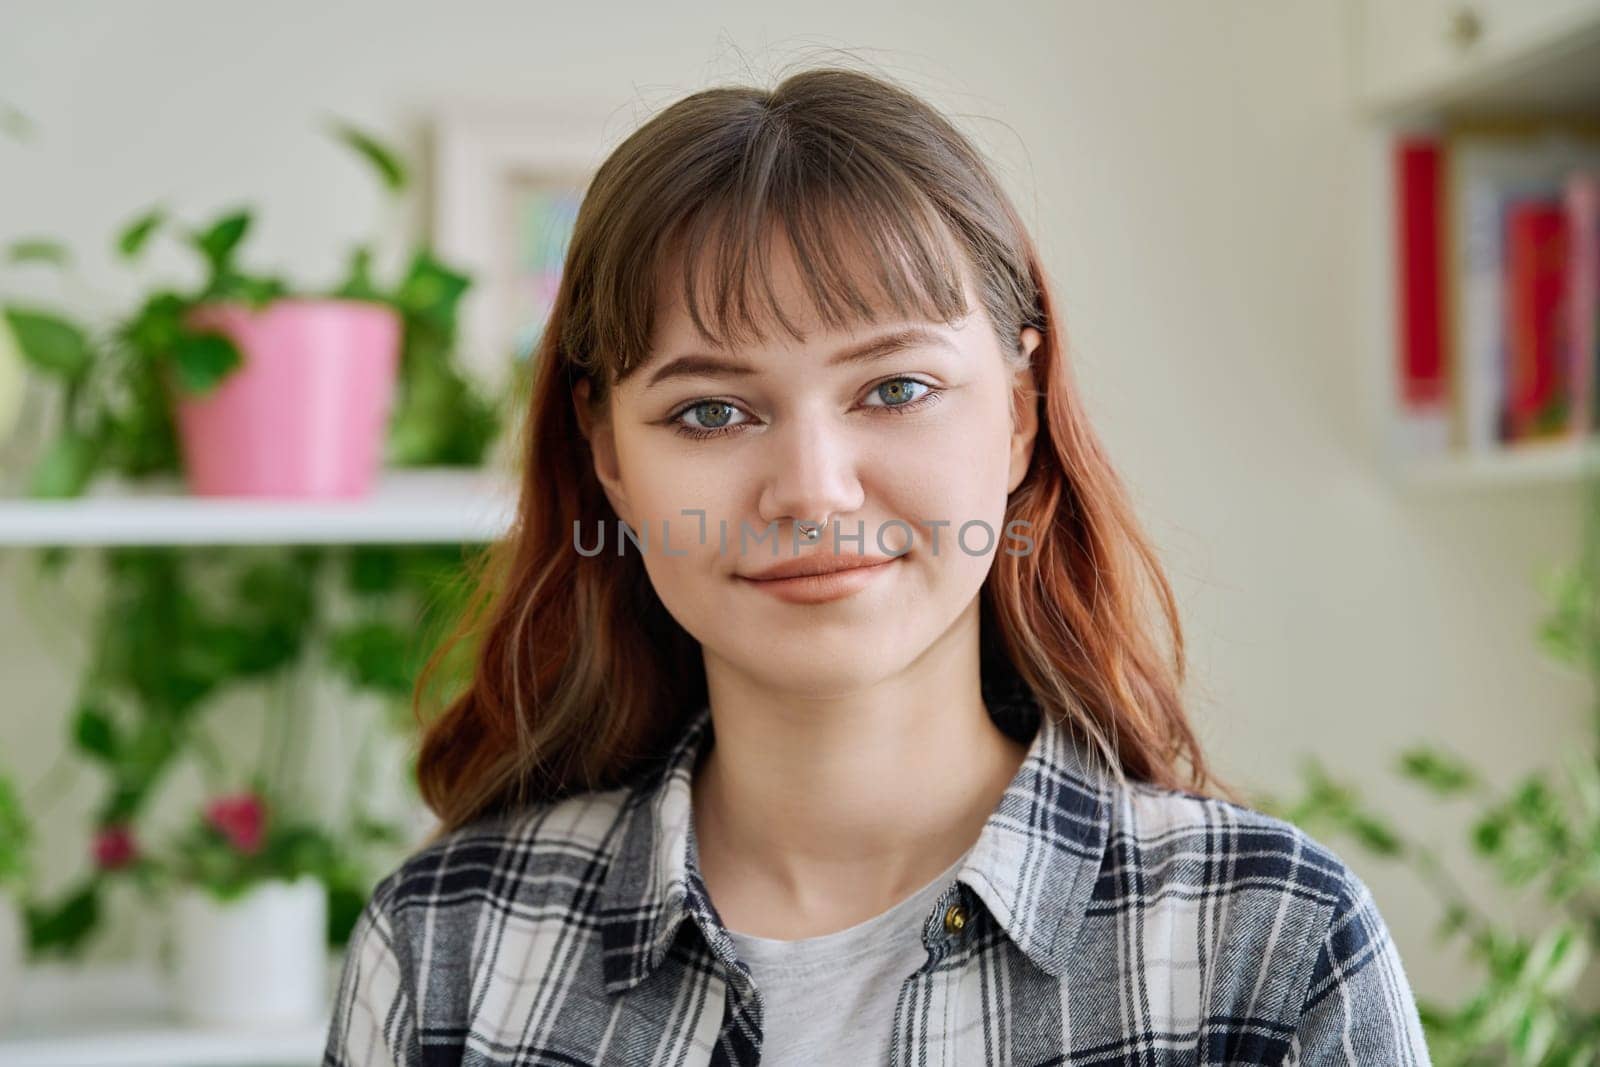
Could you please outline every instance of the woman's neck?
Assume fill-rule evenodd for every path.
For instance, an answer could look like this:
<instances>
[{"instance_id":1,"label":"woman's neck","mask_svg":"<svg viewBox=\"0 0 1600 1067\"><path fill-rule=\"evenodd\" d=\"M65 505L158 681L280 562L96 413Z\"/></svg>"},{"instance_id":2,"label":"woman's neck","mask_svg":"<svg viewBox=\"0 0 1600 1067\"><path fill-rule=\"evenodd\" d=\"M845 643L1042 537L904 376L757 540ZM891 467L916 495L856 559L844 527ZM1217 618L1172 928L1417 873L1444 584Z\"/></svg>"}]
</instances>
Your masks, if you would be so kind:
<instances>
[{"instance_id":1,"label":"woman's neck","mask_svg":"<svg viewBox=\"0 0 1600 1067\"><path fill-rule=\"evenodd\" d=\"M1006 736L992 721L981 698L975 612L969 632L959 625L924 656L905 671L870 688L830 699L774 694L707 660L715 743L694 774L692 804L700 871L728 928L758 936L791 939L833 932L879 914L929 882L972 845L1026 756L1027 746Z\"/></svg>"}]
</instances>

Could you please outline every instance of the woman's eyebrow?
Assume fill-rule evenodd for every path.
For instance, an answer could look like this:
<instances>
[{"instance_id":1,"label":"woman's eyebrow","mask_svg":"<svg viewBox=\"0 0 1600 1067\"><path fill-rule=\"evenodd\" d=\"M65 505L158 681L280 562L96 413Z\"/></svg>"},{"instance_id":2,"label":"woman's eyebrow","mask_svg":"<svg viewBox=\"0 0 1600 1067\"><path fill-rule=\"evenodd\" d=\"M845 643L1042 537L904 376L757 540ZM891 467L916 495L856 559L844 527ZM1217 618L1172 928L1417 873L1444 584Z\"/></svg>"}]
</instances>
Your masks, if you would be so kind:
<instances>
[{"instance_id":1,"label":"woman's eyebrow","mask_svg":"<svg viewBox=\"0 0 1600 1067\"><path fill-rule=\"evenodd\" d=\"M921 345L941 345L955 351L955 346L945 334L921 325L898 328L841 349L827 360L829 366L853 362L864 362L886 358L903 350ZM746 377L757 373L757 368L746 362L708 354L690 353L673 358L655 370L644 386L648 389L670 379L685 377Z\"/></svg>"}]
</instances>

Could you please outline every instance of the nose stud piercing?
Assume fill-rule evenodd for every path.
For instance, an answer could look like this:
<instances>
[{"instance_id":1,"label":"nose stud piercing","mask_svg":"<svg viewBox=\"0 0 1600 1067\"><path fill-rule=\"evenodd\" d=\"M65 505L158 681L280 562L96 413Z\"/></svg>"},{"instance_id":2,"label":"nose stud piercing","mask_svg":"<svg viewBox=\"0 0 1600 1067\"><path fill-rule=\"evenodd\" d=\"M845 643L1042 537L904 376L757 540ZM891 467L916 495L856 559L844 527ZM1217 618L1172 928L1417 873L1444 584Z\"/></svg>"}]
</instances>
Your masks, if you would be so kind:
<instances>
[{"instance_id":1,"label":"nose stud piercing","mask_svg":"<svg viewBox=\"0 0 1600 1067\"><path fill-rule=\"evenodd\" d=\"M802 521L798 523L799 531L805 540L814 542L820 537L820 524L807 521Z\"/></svg>"}]
</instances>

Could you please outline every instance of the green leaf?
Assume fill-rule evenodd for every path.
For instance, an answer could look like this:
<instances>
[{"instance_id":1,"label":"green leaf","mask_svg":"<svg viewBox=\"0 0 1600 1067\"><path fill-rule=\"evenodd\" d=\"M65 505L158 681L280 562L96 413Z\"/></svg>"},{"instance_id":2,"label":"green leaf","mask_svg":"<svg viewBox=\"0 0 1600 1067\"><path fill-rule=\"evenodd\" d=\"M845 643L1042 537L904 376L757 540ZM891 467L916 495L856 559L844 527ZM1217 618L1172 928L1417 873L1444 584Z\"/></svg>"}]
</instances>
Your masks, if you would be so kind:
<instances>
[{"instance_id":1,"label":"green leaf","mask_svg":"<svg viewBox=\"0 0 1600 1067\"><path fill-rule=\"evenodd\" d=\"M104 761L116 759L120 746L115 727L108 715L99 707L86 703L80 707L73 725L73 736L76 747L85 754Z\"/></svg>"},{"instance_id":2,"label":"green leaf","mask_svg":"<svg viewBox=\"0 0 1600 1067\"><path fill-rule=\"evenodd\" d=\"M128 224L117 237L116 246L118 253L125 259L133 259L137 257L151 236L165 219L165 210L159 206L151 209Z\"/></svg>"},{"instance_id":3,"label":"green leaf","mask_svg":"<svg viewBox=\"0 0 1600 1067\"><path fill-rule=\"evenodd\" d=\"M182 742L178 728L153 718L146 718L139 722L130 739L119 747L119 782L128 792L133 802L129 807L119 809L108 817L108 821L121 821L132 815L139 801L163 775Z\"/></svg>"},{"instance_id":4,"label":"green leaf","mask_svg":"<svg viewBox=\"0 0 1600 1067\"><path fill-rule=\"evenodd\" d=\"M435 328L448 329L453 327L456 305L472 283L470 277L452 269L425 248L415 253L397 294L397 301L405 314L422 319Z\"/></svg>"},{"instance_id":5,"label":"green leaf","mask_svg":"<svg viewBox=\"0 0 1600 1067\"><path fill-rule=\"evenodd\" d=\"M379 545L355 545L348 550L347 563L347 586L353 592L371 595L389 593L400 587L401 555L394 547Z\"/></svg>"},{"instance_id":6,"label":"green leaf","mask_svg":"<svg viewBox=\"0 0 1600 1067\"><path fill-rule=\"evenodd\" d=\"M287 294L289 287L283 280L276 277L249 275L227 269L217 276L206 291L206 300L238 300L258 309Z\"/></svg>"},{"instance_id":7,"label":"green leaf","mask_svg":"<svg viewBox=\"0 0 1600 1067\"><path fill-rule=\"evenodd\" d=\"M1523 1015L1514 1028L1512 1043L1522 1054L1522 1061L1531 1064L1543 1063L1554 1036L1556 1021L1547 1011L1531 1010Z\"/></svg>"},{"instance_id":8,"label":"green leaf","mask_svg":"<svg viewBox=\"0 0 1600 1067\"><path fill-rule=\"evenodd\" d=\"M35 561L37 572L42 575L58 577L71 558L71 549L64 545L48 545L36 549Z\"/></svg>"},{"instance_id":9,"label":"green leaf","mask_svg":"<svg viewBox=\"0 0 1600 1067\"><path fill-rule=\"evenodd\" d=\"M486 449L499 430L499 418L491 405L454 368L447 365L448 352L441 350L423 356L413 347L406 386L391 420L386 458L395 466L479 464Z\"/></svg>"},{"instance_id":10,"label":"green leaf","mask_svg":"<svg viewBox=\"0 0 1600 1067\"><path fill-rule=\"evenodd\" d=\"M382 300L382 295L371 277L371 250L364 246L352 250L345 280L332 290L330 295L346 299Z\"/></svg>"},{"instance_id":11,"label":"green leaf","mask_svg":"<svg viewBox=\"0 0 1600 1067\"><path fill-rule=\"evenodd\" d=\"M1494 811L1483 815L1474 825L1472 831L1472 842L1475 849L1481 854L1493 856L1500 851L1505 840L1506 821L1502 812Z\"/></svg>"},{"instance_id":12,"label":"green leaf","mask_svg":"<svg viewBox=\"0 0 1600 1067\"><path fill-rule=\"evenodd\" d=\"M1434 1032L1448 1025L1453 1013L1448 1008L1421 993L1416 993L1416 1004L1431 1047L1434 1043Z\"/></svg>"},{"instance_id":13,"label":"green leaf","mask_svg":"<svg viewBox=\"0 0 1600 1067\"><path fill-rule=\"evenodd\" d=\"M329 886L327 936L328 945L333 948L342 948L347 944L367 900L367 894L345 884Z\"/></svg>"},{"instance_id":14,"label":"green leaf","mask_svg":"<svg viewBox=\"0 0 1600 1067\"><path fill-rule=\"evenodd\" d=\"M173 348L172 357L182 388L196 395L203 395L209 392L242 362L242 356L233 341L227 337L216 333L186 334L179 336Z\"/></svg>"},{"instance_id":15,"label":"green leaf","mask_svg":"<svg viewBox=\"0 0 1600 1067\"><path fill-rule=\"evenodd\" d=\"M400 846L405 844L405 834L402 827L395 824L367 817L360 817L354 821L351 829L352 837L365 844L374 844Z\"/></svg>"},{"instance_id":16,"label":"green leaf","mask_svg":"<svg viewBox=\"0 0 1600 1067\"><path fill-rule=\"evenodd\" d=\"M1477 776L1465 763L1438 750L1424 746L1409 750L1401 755L1400 773L1416 780L1440 794L1459 793L1477 784Z\"/></svg>"},{"instance_id":17,"label":"green leaf","mask_svg":"<svg viewBox=\"0 0 1600 1067\"><path fill-rule=\"evenodd\" d=\"M34 905L27 906L29 953L69 952L79 946L99 920L99 900L97 883L90 881L53 908Z\"/></svg>"},{"instance_id":18,"label":"green leaf","mask_svg":"<svg viewBox=\"0 0 1600 1067\"><path fill-rule=\"evenodd\" d=\"M9 103L0 100L0 131L18 141L24 141L32 137L36 130L34 123L27 115Z\"/></svg>"},{"instance_id":19,"label":"green leaf","mask_svg":"<svg viewBox=\"0 0 1600 1067\"><path fill-rule=\"evenodd\" d=\"M0 773L0 889L10 886L21 886L31 872L31 865L28 858L28 851L32 843L33 830L14 788L8 778Z\"/></svg>"},{"instance_id":20,"label":"green leaf","mask_svg":"<svg viewBox=\"0 0 1600 1067\"><path fill-rule=\"evenodd\" d=\"M237 578L236 589L241 603L250 605L254 612L286 614L291 622L299 624L315 605L312 571L318 565L315 553L301 553L289 557L260 560L246 565Z\"/></svg>"},{"instance_id":21,"label":"green leaf","mask_svg":"<svg viewBox=\"0 0 1600 1067\"><path fill-rule=\"evenodd\" d=\"M205 257L215 275L220 275L251 226L252 216L249 210L238 210L221 217L206 230L192 235L191 239L194 245Z\"/></svg>"},{"instance_id":22,"label":"green leaf","mask_svg":"<svg viewBox=\"0 0 1600 1067\"><path fill-rule=\"evenodd\" d=\"M1530 776L1521 782L1513 796L1513 803L1518 811L1526 818L1535 819L1546 812L1549 808L1550 798L1547 785L1541 777Z\"/></svg>"},{"instance_id":23,"label":"green leaf","mask_svg":"<svg viewBox=\"0 0 1600 1067\"><path fill-rule=\"evenodd\" d=\"M6 307L6 319L25 358L36 368L75 382L87 373L92 361L92 353L87 336L73 323L54 314L18 307Z\"/></svg>"},{"instance_id":24,"label":"green leaf","mask_svg":"<svg viewBox=\"0 0 1600 1067\"><path fill-rule=\"evenodd\" d=\"M1387 825L1375 816L1357 813L1351 816L1348 821L1348 825L1359 841L1370 850L1380 855L1393 856L1402 853L1402 845L1396 833Z\"/></svg>"},{"instance_id":25,"label":"green leaf","mask_svg":"<svg viewBox=\"0 0 1600 1067\"><path fill-rule=\"evenodd\" d=\"M33 262L43 262L65 267L70 261L70 254L66 247L58 242L45 239L24 239L12 243L8 249L8 258L14 263Z\"/></svg>"},{"instance_id":26,"label":"green leaf","mask_svg":"<svg viewBox=\"0 0 1600 1067\"><path fill-rule=\"evenodd\" d=\"M1542 959L1541 984L1546 993L1564 994L1568 992L1583 972L1590 956L1591 947L1588 940L1573 922L1565 922L1551 928L1547 935L1550 941ZM1542 943L1535 951L1546 948Z\"/></svg>"},{"instance_id":27,"label":"green leaf","mask_svg":"<svg viewBox=\"0 0 1600 1067\"><path fill-rule=\"evenodd\" d=\"M182 319L189 305L179 293L168 290L153 293L134 315L118 328L119 337L143 359L150 363L167 352L183 332Z\"/></svg>"},{"instance_id":28,"label":"green leaf","mask_svg":"<svg viewBox=\"0 0 1600 1067\"><path fill-rule=\"evenodd\" d=\"M29 489L31 497L46 499L60 499L80 496L92 478L100 457L100 446L98 441L86 435L69 431L56 438L38 462L32 473Z\"/></svg>"},{"instance_id":29,"label":"green leaf","mask_svg":"<svg viewBox=\"0 0 1600 1067\"><path fill-rule=\"evenodd\" d=\"M101 412L104 442L103 465L131 479L139 479L158 472L177 472L181 470L180 451L173 423L170 391L170 367L162 356L129 351L124 379L127 401L116 410Z\"/></svg>"},{"instance_id":30,"label":"green leaf","mask_svg":"<svg viewBox=\"0 0 1600 1067\"><path fill-rule=\"evenodd\" d=\"M370 620L350 625L331 635L328 653L330 662L346 671L359 685L396 694L409 694L414 680L407 669L408 651L406 636L394 625L386 621Z\"/></svg>"},{"instance_id":31,"label":"green leaf","mask_svg":"<svg viewBox=\"0 0 1600 1067\"><path fill-rule=\"evenodd\" d=\"M1589 573L1575 569L1556 567L1538 576L1535 583L1551 603L1550 614L1540 621L1536 630L1536 639L1540 647L1556 662L1575 666L1579 665L1594 628L1589 607L1594 598Z\"/></svg>"},{"instance_id":32,"label":"green leaf","mask_svg":"<svg viewBox=\"0 0 1600 1067\"><path fill-rule=\"evenodd\" d=\"M1466 927L1470 918L1470 914L1464 906L1457 901L1449 901L1435 929L1434 933L1436 940L1442 940L1451 936Z\"/></svg>"},{"instance_id":33,"label":"green leaf","mask_svg":"<svg viewBox=\"0 0 1600 1067\"><path fill-rule=\"evenodd\" d=\"M1576 750L1569 750L1562 759L1570 781L1584 813L1592 823L1600 820L1600 770L1592 755Z\"/></svg>"},{"instance_id":34,"label":"green leaf","mask_svg":"<svg viewBox=\"0 0 1600 1067\"><path fill-rule=\"evenodd\" d=\"M398 193L408 185L407 172L397 153L373 136L342 120L335 120L330 123L331 132L345 144L353 149L371 165L389 191Z\"/></svg>"}]
</instances>

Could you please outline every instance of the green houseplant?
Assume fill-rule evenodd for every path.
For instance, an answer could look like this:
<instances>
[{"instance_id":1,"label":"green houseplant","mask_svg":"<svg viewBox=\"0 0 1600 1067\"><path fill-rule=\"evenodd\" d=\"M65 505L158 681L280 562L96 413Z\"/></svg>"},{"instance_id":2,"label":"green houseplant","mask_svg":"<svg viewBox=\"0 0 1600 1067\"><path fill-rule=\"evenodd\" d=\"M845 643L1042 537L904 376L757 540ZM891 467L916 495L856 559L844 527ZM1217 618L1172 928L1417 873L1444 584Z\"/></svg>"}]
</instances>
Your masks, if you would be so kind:
<instances>
[{"instance_id":1,"label":"green houseplant","mask_svg":"<svg viewBox=\"0 0 1600 1067\"><path fill-rule=\"evenodd\" d=\"M372 241L351 250L344 278L329 287L294 287L282 277L249 271L241 263L242 246L252 227L255 212L245 207L231 208L206 225L191 229L177 221L166 207L156 206L141 212L118 231L113 242L118 259L134 266L153 240L170 233L201 260L205 277L193 288L155 284L134 309L100 330L58 310L12 301L0 305L8 329L28 365L60 385L60 427L33 471L27 492L40 498L80 495L100 472L114 472L132 479L179 471L181 460L168 389L174 381L193 396L204 397L241 365L241 353L226 331L194 327L197 311L231 303L259 310L291 297L363 302L392 309L402 322L401 382L385 460L393 465L472 464L499 430L501 417L451 362L456 304L471 282L422 245L414 250L401 277L386 285L374 278ZM410 189L409 168L395 151L349 123L335 121L331 132L369 164L389 196L400 197ZM71 254L62 244L42 237L13 242L7 251L10 262L71 270Z\"/></svg>"},{"instance_id":2,"label":"green houseplant","mask_svg":"<svg viewBox=\"0 0 1600 1067\"><path fill-rule=\"evenodd\" d=\"M90 636L90 653L69 727L70 756L95 768L105 787L93 818L88 871L51 900L35 899L28 906L30 949L37 954L74 955L101 925L103 892L115 881L133 882L155 900L172 891L178 869L152 855L145 824L153 801L178 768L190 764L216 792L244 773L261 793L288 799L295 773L307 758L306 724L314 712L311 680L335 674L388 710L388 720L358 729L410 730L412 682L467 596L469 571L482 559L480 548L454 545L119 547L104 552L108 589ZM342 945L364 900L370 873L402 839L402 829L366 806L374 767L362 761L349 771L349 806L337 823L320 827L337 846L333 861L314 868L329 892L329 942ZM223 699L241 691L264 693L253 765L243 767L219 752L214 712ZM58 561L40 568L32 580L48 582L62 564ZM364 759L376 746L376 737L353 745Z\"/></svg>"},{"instance_id":3,"label":"green houseplant","mask_svg":"<svg viewBox=\"0 0 1600 1067\"><path fill-rule=\"evenodd\" d=\"M12 1014L12 1009L19 991L25 943L21 906L31 866L29 858L32 830L14 785L4 772L0 770L0 1029L4 1028Z\"/></svg>"},{"instance_id":4,"label":"green houseplant","mask_svg":"<svg viewBox=\"0 0 1600 1067\"><path fill-rule=\"evenodd\" d=\"M172 879L170 944L177 1001L191 1020L205 1024L261 1026L307 1024L321 1011L325 997L327 885L339 860L339 844L317 824L281 820L258 787L212 798L171 844L162 875Z\"/></svg>"},{"instance_id":5,"label":"green houseplant","mask_svg":"<svg viewBox=\"0 0 1600 1067\"><path fill-rule=\"evenodd\" d=\"M33 953L75 954L102 922L102 893L112 881L129 880L160 896L181 880L147 848L149 804L179 765L198 766L214 791L246 771L264 794L278 796L288 825L293 768L304 760L308 678L336 674L389 709L389 730L411 727L411 683L464 596L478 549L459 545L285 545L263 546L111 547L94 555L106 578L70 723L67 758L88 763L104 781L104 795L93 818L89 871L55 897L27 902L29 945ZM164 366L199 383L224 380L233 363L226 340L187 331L185 311L221 294L267 302L291 291L282 280L248 274L237 263L251 213L239 209L184 237L205 258L209 277L197 290L156 289L102 335L58 311L10 303L3 310L29 365L58 387L62 426L31 477L30 493L46 497L78 496L103 472L135 480L178 470L171 418L156 377ZM423 246L414 247L393 284L375 280L370 245L353 250L345 278L323 294L375 301L395 309L404 324L397 403L386 429L386 461L393 466L482 465L505 411L481 396L456 364L456 308L471 281ZM377 853L401 841L401 828L366 808L362 776L375 772L359 766L352 773L351 803L338 821L299 836L299 849L324 858L309 870L328 890L328 941L341 945L361 907ZM254 768L230 766L218 747L212 711L223 698L244 689L267 696ZM409 188L408 169L397 153L343 125L336 132L371 164L392 194ZM183 234L163 209L151 209L116 235L117 253L133 261L158 233ZM12 245L13 261L71 269L66 251L43 240ZM41 551L32 582L50 582L80 550L57 546Z\"/></svg>"},{"instance_id":6,"label":"green houseplant","mask_svg":"<svg viewBox=\"0 0 1600 1067\"><path fill-rule=\"evenodd\" d=\"M1419 997L1418 1004L1434 1060L1440 1067L1517 1064L1521 1067L1575 1067L1600 1060L1600 1006L1575 996L1600 943L1600 562L1600 477L1591 471L1583 537L1577 562L1551 571L1541 580L1551 608L1537 631L1540 647L1558 664L1589 677L1594 689L1588 747L1566 753L1558 769L1528 772L1508 789L1494 789L1488 777L1439 745L1417 745L1399 754L1393 770L1439 801L1472 807L1466 822L1472 853L1506 890L1539 898L1543 919L1535 929L1525 930L1471 901L1430 843L1403 831L1393 818L1365 803L1355 788L1335 780L1317 760L1305 761L1303 793L1292 800L1262 796L1261 806L1316 832L1347 837L1372 854L1408 866L1436 896L1440 907L1435 940L1459 943L1479 969L1480 983L1461 1005L1450 1007Z\"/></svg>"}]
</instances>

